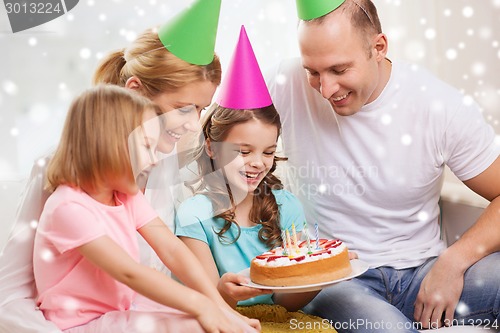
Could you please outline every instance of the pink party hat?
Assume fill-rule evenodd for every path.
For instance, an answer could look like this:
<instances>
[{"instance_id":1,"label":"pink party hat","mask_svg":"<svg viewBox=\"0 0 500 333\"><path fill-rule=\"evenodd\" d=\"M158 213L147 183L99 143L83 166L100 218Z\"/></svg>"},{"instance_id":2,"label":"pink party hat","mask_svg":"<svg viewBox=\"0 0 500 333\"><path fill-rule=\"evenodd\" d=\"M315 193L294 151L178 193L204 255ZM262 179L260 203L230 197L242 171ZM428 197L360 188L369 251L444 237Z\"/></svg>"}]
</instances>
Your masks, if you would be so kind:
<instances>
[{"instance_id":1,"label":"pink party hat","mask_svg":"<svg viewBox=\"0 0 500 333\"><path fill-rule=\"evenodd\" d=\"M273 103L269 93L251 45L245 30L244 26L242 26L240 32L239 40L227 71L219 89L216 103L223 107L234 109L254 109L268 106Z\"/></svg>"}]
</instances>

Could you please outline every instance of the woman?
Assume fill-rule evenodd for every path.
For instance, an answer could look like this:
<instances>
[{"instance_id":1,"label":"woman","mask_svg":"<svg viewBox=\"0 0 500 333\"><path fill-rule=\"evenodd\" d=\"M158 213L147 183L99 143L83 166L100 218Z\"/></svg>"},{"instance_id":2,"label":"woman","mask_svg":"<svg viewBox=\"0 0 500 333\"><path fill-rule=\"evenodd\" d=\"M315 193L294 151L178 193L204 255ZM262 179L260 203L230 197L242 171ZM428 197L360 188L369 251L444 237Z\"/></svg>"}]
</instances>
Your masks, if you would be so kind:
<instances>
[{"instance_id":1,"label":"woman","mask_svg":"<svg viewBox=\"0 0 500 333\"><path fill-rule=\"evenodd\" d=\"M205 50L206 59L214 59L203 65L190 63L183 60L184 54L179 52L175 55L164 46L158 34L149 29L141 35L125 50L112 53L104 60L95 73L94 82L112 83L132 89L150 98L166 110L183 107L194 108L197 112L180 112L184 109L173 110L169 116L179 115L175 119L184 119L167 133L173 140L165 140L165 146L160 146L159 150L164 153L173 151L176 140L184 131L195 130L197 126L198 112L210 103L216 87L220 81L220 62L213 52L218 16L218 8L211 8L209 13L216 11L215 25L211 27L203 27L205 32L199 36L203 38L212 31L213 43L210 56ZM13 231L0 259L0 332L9 332L26 333L61 332L58 328L44 318L40 311L35 311L35 289L32 264L33 258L33 241L38 219L49 194L43 190L45 183L44 178L45 170L49 157L47 156L36 161L21 199ZM196 25L189 23L190 13L201 6L213 6L213 0L209 4L200 0L187 11L182 13L177 17L187 18L185 23L192 29ZM167 29L160 29L164 36L175 29L167 24ZM179 42L198 45L198 41L189 41L183 40ZM164 212L158 212L162 220L166 221ZM141 260L144 264L148 256L141 254ZM193 17L191 21L196 22L197 18Z\"/></svg>"},{"instance_id":2,"label":"woman","mask_svg":"<svg viewBox=\"0 0 500 333\"><path fill-rule=\"evenodd\" d=\"M174 226L174 209L172 192L177 182L178 176L178 152L176 145L187 133L194 132L199 129L199 116L202 110L210 104L215 91L221 80L220 62L216 54L212 56L213 60L207 65L197 65L189 63L181 59L165 48L158 36L153 30L148 30L136 39L129 48L111 53L106 57L98 68L94 76L94 83L109 83L127 87L149 98L161 107L166 113L162 116L166 125L161 137L160 143L157 149L158 166L151 170L138 170L136 178L140 186L145 189L146 196L163 221L173 230ZM170 274L168 270L142 238L140 238L141 256L141 262L157 270Z\"/></svg>"}]
</instances>

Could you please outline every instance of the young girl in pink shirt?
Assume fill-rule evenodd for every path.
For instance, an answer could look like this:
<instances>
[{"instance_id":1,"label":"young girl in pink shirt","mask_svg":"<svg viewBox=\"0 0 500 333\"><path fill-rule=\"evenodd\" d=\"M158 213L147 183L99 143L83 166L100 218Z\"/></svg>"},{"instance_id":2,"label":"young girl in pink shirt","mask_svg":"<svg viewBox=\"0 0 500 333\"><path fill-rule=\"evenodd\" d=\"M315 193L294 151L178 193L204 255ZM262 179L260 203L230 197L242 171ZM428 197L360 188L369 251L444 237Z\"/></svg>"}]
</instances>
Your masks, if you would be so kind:
<instances>
[{"instance_id":1,"label":"young girl in pink shirt","mask_svg":"<svg viewBox=\"0 0 500 333\"><path fill-rule=\"evenodd\" d=\"M36 233L34 249L34 273L38 293L37 304L48 319L67 332L102 332L101 327L112 327L115 332L137 332L140 326L154 325L154 332L177 332L181 330L192 332L236 332L255 331L245 321L258 328L258 323L241 317L228 307L215 288L207 279L201 264L182 242L178 240L159 218L135 183L134 171L150 167L148 162L157 145L162 126L159 108L147 99L115 86L99 86L85 92L74 101L68 113L59 146L49 164L47 172L48 188L52 193L45 204ZM149 243L163 262L184 284L179 283L164 274L139 264L139 254L136 236L138 232ZM136 303L136 293L141 294L152 301Z\"/></svg>"}]
</instances>

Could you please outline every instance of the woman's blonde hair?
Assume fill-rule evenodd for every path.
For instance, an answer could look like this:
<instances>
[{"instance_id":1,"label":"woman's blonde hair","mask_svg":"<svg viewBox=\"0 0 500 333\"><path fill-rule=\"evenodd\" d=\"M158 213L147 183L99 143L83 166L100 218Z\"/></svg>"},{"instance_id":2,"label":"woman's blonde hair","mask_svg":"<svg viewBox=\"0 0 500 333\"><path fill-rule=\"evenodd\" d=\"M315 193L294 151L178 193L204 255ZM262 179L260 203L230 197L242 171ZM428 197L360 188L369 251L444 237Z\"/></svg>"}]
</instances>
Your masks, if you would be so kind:
<instances>
[{"instance_id":1,"label":"woman's blonde hair","mask_svg":"<svg viewBox=\"0 0 500 333\"><path fill-rule=\"evenodd\" d=\"M273 105L262 108L241 110L221 107L216 104L206 113L202 121L202 134L200 138L200 147L197 153L198 168L201 176L194 183L198 184L194 189L195 193L206 195L212 201L213 209L217 217L224 219L225 223L221 230L216 231L220 240L232 243L238 239L239 233L234 240L226 240L224 233L230 229L233 223L241 231L235 219L234 202L230 188L226 183L216 182L210 182L211 177L203 177L217 171L214 162L207 152L204 146L206 140L210 140L211 143L222 142L226 139L230 131L234 126L254 120L258 120L264 124L276 126L279 137L281 129L281 121L278 113ZM263 225L259 232L259 239L270 248L281 244L281 233L279 207L271 190L284 188L281 182L273 173L276 168L276 162L286 160L286 158L275 156L270 170L254 191L253 203L249 218L252 222ZM228 202L227 193L232 208L228 209Z\"/></svg>"},{"instance_id":2,"label":"woman's blonde hair","mask_svg":"<svg viewBox=\"0 0 500 333\"><path fill-rule=\"evenodd\" d=\"M47 189L53 191L61 184L92 190L111 177L129 175L133 179L127 141L129 134L142 123L143 114L146 109L152 109L155 113L160 114L161 110L147 98L127 89L112 85L99 85L85 91L73 101L67 114L59 145L48 166L47 175Z\"/></svg>"},{"instance_id":3,"label":"woman's blonde hair","mask_svg":"<svg viewBox=\"0 0 500 333\"><path fill-rule=\"evenodd\" d=\"M142 83L141 92L144 96L151 98L165 92L173 92L192 83L207 80L219 86L221 78L221 65L218 56L214 54L214 60L209 65L195 65L178 58L164 47L155 30L149 29L143 33L127 48L113 52L103 59L95 73L93 80L94 84L107 83L124 86L129 78L133 76L137 77Z\"/></svg>"}]
</instances>

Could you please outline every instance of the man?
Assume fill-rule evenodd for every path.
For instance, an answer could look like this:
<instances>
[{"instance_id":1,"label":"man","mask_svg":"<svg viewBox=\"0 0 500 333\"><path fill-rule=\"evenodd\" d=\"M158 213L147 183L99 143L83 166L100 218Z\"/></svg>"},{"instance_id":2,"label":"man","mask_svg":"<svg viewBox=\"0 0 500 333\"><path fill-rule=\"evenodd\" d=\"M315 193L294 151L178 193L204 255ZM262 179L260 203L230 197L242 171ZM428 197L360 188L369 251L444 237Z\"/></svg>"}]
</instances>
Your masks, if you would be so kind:
<instances>
[{"instance_id":1,"label":"man","mask_svg":"<svg viewBox=\"0 0 500 333\"><path fill-rule=\"evenodd\" d=\"M432 328L462 324L500 325L499 310L499 278L492 278L500 273L500 171L499 146L495 142L495 133L484 121L477 105L465 101L459 92L416 66L387 59L388 41L381 28L376 9L370 0L296 0L299 16L298 35L301 59L282 62L270 77L268 83L275 105L282 117L284 155L289 158L289 172L296 180L294 192L304 201L309 221L318 222L321 236L342 239L363 260L369 263L370 269L360 277L325 288L305 310L331 320L339 332L417 332L417 328ZM469 187L491 202L484 213L460 239L447 249L440 239L438 203L445 164Z\"/></svg>"}]
</instances>

